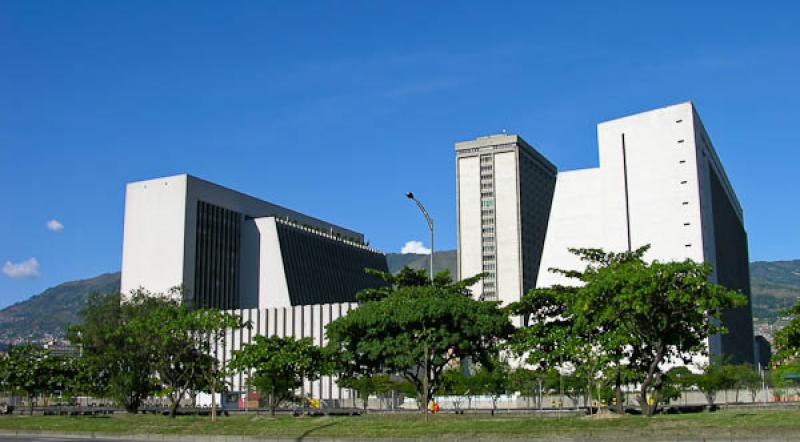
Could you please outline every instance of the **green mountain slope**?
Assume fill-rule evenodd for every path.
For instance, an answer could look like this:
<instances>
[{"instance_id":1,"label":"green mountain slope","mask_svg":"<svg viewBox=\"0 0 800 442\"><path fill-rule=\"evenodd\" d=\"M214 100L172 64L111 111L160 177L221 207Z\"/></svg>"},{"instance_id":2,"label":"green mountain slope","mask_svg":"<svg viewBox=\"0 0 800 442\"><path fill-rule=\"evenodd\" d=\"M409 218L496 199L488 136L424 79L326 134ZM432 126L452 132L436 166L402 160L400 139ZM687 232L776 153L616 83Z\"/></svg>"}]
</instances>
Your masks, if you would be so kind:
<instances>
[{"instance_id":1,"label":"green mountain slope","mask_svg":"<svg viewBox=\"0 0 800 442\"><path fill-rule=\"evenodd\" d=\"M119 273L108 273L94 278L67 282L47 290L26 300L0 310L0 344L27 341L39 342L62 337L66 326L76 324L88 294L95 292L111 292L119 289ZM770 337L775 328L785 322L780 319L780 310L792 305L800 299L800 260L789 261L759 262L751 263L751 278L754 319L757 333ZM406 265L418 269L428 269L428 255L408 254L386 254L390 271L396 272ZM436 272L447 269L455 276L456 262L456 251L451 250L438 252L434 256L434 268Z\"/></svg>"},{"instance_id":2,"label":"green mountain slope","mask_svg":"<svg viewBox=\"0 0 800 442\"><path fill-rule=\"evenodd\" d=\"M754 317L771 322L776 321L780 316L780 311L793 305L800 297L800 259L791 261L757 262L751 263L751 288L753 295L753 309Z\"/></svg>"},{"instance_id":3,"label":"green mountain slope","mask_svg":"<svg viewBox=\"0 0 800 442\"><path fill-rule=\"evenodd\" d=\"M64 336L64 330L66 326L76 324L87 297L94 292L105 293L119 290L120 278L120 272L100 275L94 278L67 282L51 288L25 301L19 302L0 310L0 342L13 343L22 341L41 342L54 338L60 338Z\"/></svg>"},{"instance_id":4,"label":"green mountain slope","mask_svg":"<svg viewBox=\"0 0 800 442\"><path fill-rule=\"evenodd\" d=\"M390 272L394 273L406 266L416 269L429 269L429 255L425 254L402 254L390 253L386 255L387 261ZM452 277L455 278L456 264L457 257L455 250L434 252L434 274L446 269L449 270Z\"/></svg>"}]
</instances>

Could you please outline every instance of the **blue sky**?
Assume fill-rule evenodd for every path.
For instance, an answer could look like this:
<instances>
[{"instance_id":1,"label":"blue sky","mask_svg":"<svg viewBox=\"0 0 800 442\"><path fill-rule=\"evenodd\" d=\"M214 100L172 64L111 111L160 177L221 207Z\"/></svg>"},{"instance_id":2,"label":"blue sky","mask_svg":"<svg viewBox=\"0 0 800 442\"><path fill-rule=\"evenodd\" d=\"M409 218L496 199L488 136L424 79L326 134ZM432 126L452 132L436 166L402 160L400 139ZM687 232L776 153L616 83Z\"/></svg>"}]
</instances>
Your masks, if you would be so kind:
<instances>
[{"instance_id":1,"label":"blue sky","mask_svg":"<svg viewBox=\"0 0 800 442\"><path fill-rule=\"evenodd\" d=\"M523 136L562 169L593 167L597 161L595 124L605 120L690 99L696 103L744 207L752 260L800 259L800 200L798 196L800 36L795 20L800 14L795 2L464 2L225 2L3 1L0 7L0 263L22 264L7 272L20 276L38 265L38 276L13 278L0 273L0 307L62 282L120 269L125 182L186 172L360 231L379 249L396 253L408 240L427 240L425 223L403 193L411 189L422 199L437 222L437 248L455 248L455 209L454 142L503 130ZM57 220L64 229L48 230L49 220Z\"/></svg>"}]
</instances>

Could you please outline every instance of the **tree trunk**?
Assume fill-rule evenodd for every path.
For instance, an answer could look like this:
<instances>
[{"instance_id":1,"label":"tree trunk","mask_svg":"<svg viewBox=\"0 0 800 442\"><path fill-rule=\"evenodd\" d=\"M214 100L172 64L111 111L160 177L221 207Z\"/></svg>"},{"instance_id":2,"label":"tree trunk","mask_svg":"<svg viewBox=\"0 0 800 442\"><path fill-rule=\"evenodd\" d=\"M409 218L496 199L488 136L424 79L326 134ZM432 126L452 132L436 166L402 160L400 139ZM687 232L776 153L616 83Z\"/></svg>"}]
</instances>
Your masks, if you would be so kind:
<instances>
[{"instance_id":1,"label":"tree trunk","mask_svg":"<svg viewBox=\"0 0 800 442\"><path fill-rule=\"evenodd\" d=\"M665 345L661 343L657 344L658 349L654 358L650 363L647 374L642 382L640 389L640 405L642 410L642 414L649 417L653 415L657 403L650 405L647 400L647 392L650 385L655 379L655 375L658 369L658 366L662 359L665 351Z\"/></svg>"},{"instance_id":2,"label":"tree trunk","mask_svg":"<svg viewBox=\"0 0 800 442\"><path fill-rule=\"evenodd\" d=\"M122 403L127 413L134 414L138 413L138 407L139 409L140 402L132 398L129 398L126 402Z\"/></svg>"},{"instance_id":3,"label":"tree trunk","mask_svg":"<svg viewBox=\"0 0 800 442\"><path fill-rule=\"evenodd\" d=\"M275 416L277 406L275 394L275 389L274 384L271 388L269 400L270 402L270 414L271 416Z\"/></svg>"},{"instance_id":4,"label":"tree trunk","mask_svg":"<svg viewBox=\"0 0 800 442\"><path fill-rule=\"evenodd\" d=\"M33 415L33 408L34 410L33 401L33 396L31 395L30 394L28 398L29 400L29 413L32 417Z\"/></svg>"},{"instance_id":5,"label":"tree trunk","mask_svg":"<svg viewBox=\"0 0 800 442\"><path fill-rule=\"evenodd\" d=\"M171 396L170 397L170 404L169 415L171 418L175 418L177 413L177 409L178 409L180 402L180 398L176 399Z\"/></svg>"},{"instance_id":6,"label":"tree trunk","mask_svg":"<svg viewBox=\"0 0 800 442\"><path fill-rule=\"evenodd\" d=\"M214 377L210 383L211 403L211 421L216 422L217 415L216 404L216 377Z\"/></svg>"},{"instance_id":7,"label":"tree trunk","mask_svg":"<svg viewBox=\"0 0 800 442\"><path fill-rule=\"evenodd\" d=\"M623 405L624 400L622 390L622 382L621 369L617 367L616 374L615 383L615 387L616 409L619 414L625 414L624 403Z\"/></svg>"}]
</instances>

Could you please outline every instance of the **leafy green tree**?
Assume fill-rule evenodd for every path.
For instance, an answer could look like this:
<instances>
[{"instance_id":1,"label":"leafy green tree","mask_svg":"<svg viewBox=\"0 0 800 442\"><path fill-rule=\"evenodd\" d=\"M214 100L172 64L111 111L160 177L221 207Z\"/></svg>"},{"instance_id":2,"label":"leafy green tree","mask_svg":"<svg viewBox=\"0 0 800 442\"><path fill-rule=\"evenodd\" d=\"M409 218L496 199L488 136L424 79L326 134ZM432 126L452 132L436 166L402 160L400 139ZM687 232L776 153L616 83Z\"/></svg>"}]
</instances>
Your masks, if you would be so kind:
<instances>
[{"instance_id":1,"label":"leafy green tree","mask_svg":"<svg viewBox=\"0 0 800 442\"><path fill-rule=\"evenodd\" d=\"M96 386L99 391L93 391L94 395L112 397L129 412L135 413L146 398L159 391L161 384L156 375L159 358L159 348L162 338L147 318L159 315L159 311L169 305L175 305L177 301L142 290L136 290L122 302L121 294L115 293L103 295L97 294L90 296L82 313L82 323L70 330L69 337L72 342L82 346L82 355L89 370L106 381Z\"/></svg>"},{"instance_id":2,"label":"leafy green tree","mask_svg":"<svg viewBox=\"0 0 800 442\"><path fill-rule=\"evenodd\" d=\"M434 284L405 286L395 283L379 296L372 296L358 308L328 325L327 332L331 349L357 365L357 369L348 369L354 372L360 370L376 372L382 371L403 376L414 385L424 413L429 399L437 389L441 374L450 363L467 357L480 364L497 352L497 345L511 335L513 328L506 314L499 308L497 303L476 301L470 297L467 287L475 282L474 278L453 283L445 273Z\"/></svg>"},{"instance_id":3,"label":"leafy green tree","mask_svg":"<svg viewBox=\"0 0 800 442\"><path fill-rule=\"evenodd\" d=\"M730 368L732 375L735 380L734 387L736 393L735 402L739 403L739 390L744 389L751 393L751 402L754 402L758 391L761 387L761 375L751 364L740 364L739 365L735 365Z\"/></svg>"},{"instance_id":4,"label":"leafy green tree","mask_svg":"<svg viewBox=\"0 0 800 442\"><path fill-rule=\"evenodd\" d=\"M471 386L471 391L477 394L481 394L490 395L492 402L492 415L494 415L497 408L497 402L500 396L509 392L511 385L511 371L506 361L495 359L483 365L474 373L466 379L467 383Z\"/></svg>"},{"instance_id":5,"label":"leafy green tree","mask_svg":"<svg viewBox=\"0 0 800 442\"><path fill-rule=\"evenodd\" d=\"M702 373L694 375L693 383L705 396L709 406L709 411L713 408L717 394L721 391L733 388L736 383L736 379L730 365L725 364L720 361L706 364L703 368Z\"/></svg>"},{"instance_id":6,"label":"leafy green tree","mask_svg":"<svg viewBox=\"0 0 800 442\"><path fill-rule=\"evenodd\" d=\"M312 381L317 379L326 371L328 364L325 360L323 350L314 345L311 338L296 339L290 337L266 336L256 336L253 343L244 345L240 350L234 352L230 365L231 369L243 372L252 372L248 381L261 392L268 395L270 412L272 416L281 402L293 399L295 390L303 385L304 380Z\"/></svg>"},{"instance_id":7,"label":"leafy green tree","mask_svg":"<svg viewBox=\"0 0 800 442\"><path fill-rule=\"evenodd\" d=\"M28 401L30 414L33 415L33 399L36 395L48 392L51 385L49 376L54 364L52 360L48 361L49 352L40 346L29 344L10 346L8 353L2 362L2 382L6 390L20 393L27 397Z\"/></svg>"},{"instance_id":8,"label":"leafy green tree","mask_svg":"<svg viewBox=\"0 0 800 442\"><path fill-rule=\"evenodd\" d=\"M86 393L113 398L130 412L135 412L146 398L158 392L165 394L170 402L169 413L174 418L181 400L189 393L200 390L210 391L212 398L212 421L216 416L216 387L226 372L213 353L227 330L247 326L237 315L213 309L196 309L185 302L182 289L176 286L166 294L152 293L142 289L134 291L123 299L119 294L91 295L83 312L83 323L68 332L71 341L82 346L81 371L84 375L81 387Z\"/></svg>"},{"instance_id":9,"label":"leafy green tree","mask_svg":"<svg viewBox=\"0 0 800 442\"><path fill-rule=\"evenodd\" d=\"M689 362L692 354L705 352L707 337L727 331L720 325L723 312L747 301L740 294L708 281L711 271L710 265L692 262L648 263L641 260L648 247L618 254L595 249L571 249L588 264L584 271L552 270L580 281L579 287L555 287L533 290L510 308L530 326L519 329L512 346L518 354L527 354L529 363L535 366L565 368L570 366L585 379L590 397L592 386L602 373L613 376L619 405L621 385L634 382L640 384L639 399L643 413L649 416L655 412L665 379L661 367L668 362Z\"/></svg>"},{"instance_id":10,"label":"leafy green tree","mask_svg":"<svg viewBox=\"0 0 800 442\"><path fill-rule=\"evenodd\" d=\"M511 311L521 316L528 325L517 330L512 341L511 348L519 355L526 355L528 364L546 369L555 368L560 372L569 374L570 382L577 379L584 384L580 387L571 385L568 396L577 404L577 395L586 395L584 402L588 407L592 399L592 391L610 362L609 354L603 351L604 342L612 333L606 333L594 323L581 298L581 291L576 287L555 286L548 288L533 289L523 297L521 301L510 306Z\"/></svg>"},{"instance_id":11,"label":"leafy green tree","mask_svg":"<svg viewBox=\"0 0 800 442\"><path fill-rule=\"evenodd\" d=\"M688 367L684 366L679 366L669 369L664 375L664 380L661 393L659 399L662 404L667 405L673 400L679 399L684 392L694 386L694 383L696 375L690 371Z\"/></svg>"},{"instance_id":12,"label":"leafy green tree","mask_svg":"<svg viewBox=\"0 0 800 442\"><path fill-rule=\"evenodd\" d=\"M728 331L721 324L723 312L728 309L745 304L746 300L741 294L709 281L712 268L707 264L699 264L689 260L682 262L644 264L636 262L623 264L597 277L597 284L618 284L619 279L626 281L614 303L627 324L626 328L634 337L633 342L638 343L633 347L630 357L631 365L641 372L640 393L640 402L646 404L651 391L657 398L663 381L663 373L660 367L666 362L690 362L692 354L707 353L707 339L712 335ZM652 415L655 407L644 406L645 414Z\"/></svg>"},{"instance_id":13,"label":"leafy green tree","mask_svg":"<svg viewBox=\"0 0 800 442\"><path fill-rule=\"evenodd\" d=\"M557 376L555 378L556 382L553 382L554 376L546 371L542 370L535 370L524 368L517 368L510 373L509 386L511 390L518 391L528 399L528 405L530 408L530 399L534 398L534 408L542 408L542 395L552 390L553 388L558 389Z\"/></svg>"},{"instance_id":14,"label":"leafy green tree","mask_svg":"<svg viewBox=\"0 0 800 442\"><path fill-rule=\"evenodd\" d=\"M797 374L800 373L800 363L796 362L786 363L778 365L771 370L770 376L775 396L782 400L789 394L789 389L792 387L798 388L798 382L796 378Z\"/></svg>"},{"instance_id":15,"label":"leafy green tree","mask_svg":"<svg viewBox=\"0 0 800 442\"><path fill-rule=\"evenodd\" d=\"M219 368L220 363L212 353L214 349L215 337L222 337L227 329L238 329L249 325L242 322L238 315L213 309L193 309L185 303L175 302L168 302L147 317L137 319L146 323L141 328L151 329L159 339L154 348L158 351L155 368L159 381L164 385L164 391L170 403L169 412L171 417L175 417L181 400L193 391L210 391L212 396L212 420L216 413L216 386L223 374ZM170 299L183 298L171 295Z\"/></svg>"},{"instance_id":16,"label":"leafy green tree","mask_svg":"<svg viewBox=\"0 0 800 442\"><path fill-rule=\"evenodd\" d=\"M431 285L449 293L470 296L471 294L469 287L477 282L483 275L479 275L456 282L453 281L448 269L440 271L434 275L433 281L431 281L426 270L422 269L415 269L405 266L395 274L373 269L365 269L366 273L377 277L386 282L384 286L376 288L371 288L360 291L356 296L360 303L382 300L401 288L414 287L425 287Z\"/></svg>"},{"instance_id":17,"label":"leafy green tree","mask_svg":"<svg viewBox=\"0 0 800 442\"><path fill-rule=\"evenodd\" d=\"M235 314L215 309L195 309L185 319L185 327L193 339L195 347L201 351L193 362L199 366L194 372L198 377L193 385L200 390L209 392L212 400L211 415L212 422L216 421L217 413L216 392L220 390L219 386L224 384L224 377L232 371L230 367L230 360L206 356L214 354L217 348L221 347L226 331L244 328L249 328L253 325Z\"/></svg>"},{"instance_id":18,"label":"leafy green tree","mask_svg":"<svg viewBox=\"0 0 800 442\"><path fill-rule=\"evenodd\" d=\"M779 331L775 335L774 339L776 351L772 357L772 365L785 365L800 362L800 300L794 306L780 313L790 318L789 322Z\"/></svg>"},{"instance_id":19,"label":"leafy green tree","mask_svg":"<svg viewBox=\"0 0 800 442\"><path fill-rule=\"evenodd\" d=\"M762 376L762 372L751 367L747 367L750 369L745 374L744 370L740 375L740 382L745 389L751 394L751 402L755 402L759 391L762 389L765 380Z\"/></svg>"},{"instance_id":20,"label":"leafy green tree","mask_svg":"<svg viewBox=\"0 0 800 442\"><path fill-rule=\"evenodd\" d=\"M378 395L385 394L395 388L397 383L391 379L390 375L384 374L376 374L374 375L344 378L339 379L338 385L342 387L349 388L357 392L362 402L362 407L365 412L368 407L369 397L372 395Z\"/></svg>"},{"instance_id":21,"label":"leafy green tree","mask_svg":"<svg viewBox=\"0 0 800 442\"><path fill-rule=\"evenodd\" d=\"M655 411L664 382L664 374L661 368L666 362L678 362L689 363L693 354L707 352L706 341L710 335L727 332L721 325L723 311L747 302L742 295L710 282L711 267L707 264L699 264L691 261L648 264L638 260L615 263L598 269L586 279L585 291L616 292L608 307L619 318L618 324L629 336L620 342L631 350L627 357L631 370L637 372L640 387L639 401L645 415L651 416Z\"/></svg>"},{"instance_id":22,"label":"leafy green tree","mask_svg":"<svg viewBox=\"0 0 800 442\"><path fill-rule=\"evenodd\" d=\"M464 373L464 367L460 363L459 366L447 368L441 373L439 384L435 394L450 396L454 397L453 403L456 413L460 413L464 397L473 394L473 387L470 383L469 378L470 376Z\"/></svg>"},{"instance_id":23,"label":"leafy green tree","mask_svg":"<svg viewBox=\"0 0 800 442\"><path fill-rule=\"evenodd\" d=\"M640 262L648 246L633 251L620 253L606 252L600 249L569 249L587 265L582 271L555 269L549 270L575 280L580 287L555 286L548 288L531 290L518 302L510 306L511 311L521 316L526 326L517 331L512 347L519 355L527 355L528 362L534 366L553 367L573 372L584 379L586 383L587 402L591 402L592 390L596 386L598 398L603 384L613 382L616 394L618 408L622 411L622 386L635 378L627 363L632 343L631 336L614 308L613 300L618 295L616 287L592 285L588 284L601 269L629 262Z\"/></svg>"}]
</instances>

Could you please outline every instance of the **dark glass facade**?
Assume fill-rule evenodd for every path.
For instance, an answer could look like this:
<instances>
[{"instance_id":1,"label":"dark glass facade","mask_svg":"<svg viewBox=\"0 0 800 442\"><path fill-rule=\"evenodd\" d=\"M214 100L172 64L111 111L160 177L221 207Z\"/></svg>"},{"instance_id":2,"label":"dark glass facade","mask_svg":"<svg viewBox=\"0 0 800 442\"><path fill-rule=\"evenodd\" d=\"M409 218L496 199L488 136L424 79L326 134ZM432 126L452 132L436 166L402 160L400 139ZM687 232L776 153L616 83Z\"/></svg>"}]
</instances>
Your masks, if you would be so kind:
<instances>
[{"instance_id":1,"label":"dark glass facade","mask_svg":"<svg viewBox=\"0 0 800 442\"><path fill-rule=\"evenodd\" d=\"M722 322L729 332L722 335L722 353L731 357L733 363L754 362L753 341L753 328L750 298L751 298L747 236L743 226L719 178L713 168L709 168L713 214L714 237L716 252L716 266L717 282L729 289L739 291L747 297L747 305L725 311Z\"/></svg>"},{"instance_id":2,"label":"dark glass facade","mask_svg":"<svg viewBox=\"0 0 800 442\"><path fill-rule=\"evenodd\" d=\"M190 294L196 307L226 309L239 308L240 301L239 288L241 230L242 215L237 212L198 200L197 205L196 240L194 283L194 293Z\"/></svg>"},{"instance_id":3,"label":"dark glass facade","mask_svg":"<svg viewBox=\"0 0 800 442\"><path fill-rule=\"evenodd\" d=\"M525 150L524 146L520 146L519 155L519 205L521 226L522 280L523 295L536 286L545 240L556 182L557 170L551 165L545 164Z\"/></svg>"},{"instance_id":4,"label":"dark glass facade","mask_svg":"<svg viewBox=\"0 0 800 442\"><path fill-rule=\"evenodd\" d=\"M371 268L383 271L388 271L386 259L383 254L353 245L290 225L278 222L277 228L290 299L292 305L351 302L356 302L355 295L360 290L386 285L381 279L365 273L365 268Z\"/></svg>"}]
</instances>

